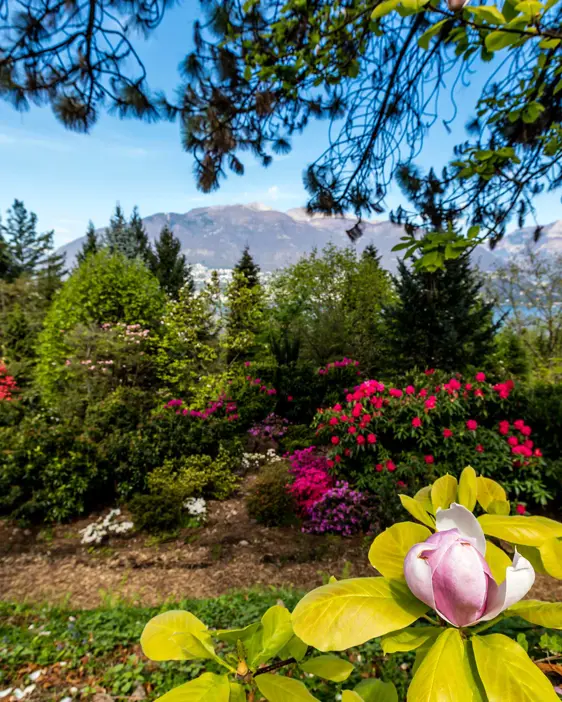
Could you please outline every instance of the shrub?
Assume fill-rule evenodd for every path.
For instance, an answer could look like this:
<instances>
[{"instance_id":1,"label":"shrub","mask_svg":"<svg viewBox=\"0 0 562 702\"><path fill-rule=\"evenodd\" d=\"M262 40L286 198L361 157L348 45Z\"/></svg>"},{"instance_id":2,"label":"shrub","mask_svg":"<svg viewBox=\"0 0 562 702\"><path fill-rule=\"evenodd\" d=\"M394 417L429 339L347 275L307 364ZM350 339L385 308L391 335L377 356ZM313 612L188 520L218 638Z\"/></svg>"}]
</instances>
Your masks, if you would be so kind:
<instances>
[{"instance_id":1,"label":"shrub","mask_svg":"<svg viewBox=\"0 0 562 702\"><path fill-rule=\"evenodd\" d=\"M136 529L153 533L157 533L170 532L176 529L181 525L183 513L181 502L171 501L167 495L161 494L136 494L128 504Z\"/></svg>"},{"instance_id":2,"label":"shrub","mask_svg":"<svg viewBox=\"0 0 562 702\"><path fill-rule=\"evenodd\" d=\"M326 456L318 454L313 446L306 449L296 451L289 457L290 467L289 471L293 479L287 489L294 498L300 514L304 517L308 515L312 507L320 500L333 485L334 481L329 472L328 460Z\"/></svg>"},{"instance_id":3,"label":"shrub","mask_svg":"<svg viewBox=\"0 0 562 702\"><path fill-rule=\"evenodd\" d=\"M378 494L381 474L392 473L394 480L400 480L412 494L427 480L448 473L457 474L464 465L472 465L482 474L501 481L518 500L544 504L550 496L546 488L544 473L545 463L540 450L530 437L531 429L522 419L508 420L510 409L508 399L513 388L511 381L491 385L480 372L467 383L458 376L447 378L431 371L422 380L402 388L387 387L376 381L366 381L347 394L345 402L339 403L319 413L316 422L319 434L327 446L330 468L337 477L345 479L362 491Z\"/></svg>"},{"instance_id":4,"label":"shrub","mask_svg":"<svg viewBox=\"0 0 562 702\"><path fill-rule=\"evenodd\" d=\"M267 526L279 526L289 523L294 520L295 510L295 502L287 487L290 478L287 465L282 461L267 465L261 470L246 499L246 504L249 516L258 522Z\"/></svg>"}]
</instances>

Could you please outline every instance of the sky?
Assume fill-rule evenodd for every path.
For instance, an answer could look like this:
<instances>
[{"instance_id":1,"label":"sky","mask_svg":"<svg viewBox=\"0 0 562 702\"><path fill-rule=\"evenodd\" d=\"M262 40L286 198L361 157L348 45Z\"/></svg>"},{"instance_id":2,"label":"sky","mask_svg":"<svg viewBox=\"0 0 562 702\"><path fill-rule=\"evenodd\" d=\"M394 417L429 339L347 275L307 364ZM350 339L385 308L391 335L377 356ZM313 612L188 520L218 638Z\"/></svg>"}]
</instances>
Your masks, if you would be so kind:
<instances>
[{"instance_id":1,"label":"sky","mask_svg":"<svg viewBox=\"0 0 562 702\"><path fill-rule=\"evenodd\" d=\"M327 122L316 122L292 141L293 148L290 154L277 157L267 170L243 153L246 170L244 176L230 175L217 192L204 194L197 190L192 172L192 158L181 149L179 124L163 122L149 124L103 115L88 135L70 133L57 121L48 107L33 107L27 113L19 113L0 99L0 213L4 214L16 197L38 214L40 231L54 230L57 247L83 235L90 219L98 228L107 224L118 201L128 214L136 204L142 216L163 212L186 212L192 208L228 204L259 202L282 211L306 205L307 196L302 183L302 170L323 151L328 142ZM180 80L177 66L191 48L192 24L200 9L195 0L185 0L185 5L172 8L147 42L139 40L138 48L148 72L150 86L164 90L170 97ZM463 114L463 106L473 105L483 76L476 76L473 83L458 99L459 113L450 135L440 123L434 126L424 143L424 150L416 162L423 168L445 163L452 155L452 147L464 138L463 126L470 114ZM537 203L542 225L562 218L560 194L541 195ZM386 201L389 210L404 201L397 188L392 188ZM452 108L444 103L442 117L448 117Z\"/></svg>"}]
</instances>

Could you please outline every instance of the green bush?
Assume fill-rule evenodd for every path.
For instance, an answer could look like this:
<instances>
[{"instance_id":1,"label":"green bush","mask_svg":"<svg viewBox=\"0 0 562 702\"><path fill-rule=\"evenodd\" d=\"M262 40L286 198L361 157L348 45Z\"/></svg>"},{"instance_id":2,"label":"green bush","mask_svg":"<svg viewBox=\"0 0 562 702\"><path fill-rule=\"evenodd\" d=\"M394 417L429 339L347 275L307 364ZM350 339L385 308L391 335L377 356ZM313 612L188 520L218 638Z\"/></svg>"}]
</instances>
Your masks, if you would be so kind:
<instances>
[{"instance_id":1,"label":"green bush","mask_svg":"<svg viewBox=\"0 0 562 702\"><path fill-rule=\"evenodd\" d=\"M46 317L44 327L39 337L36 379L46 400L56 401L61 391L61 384L70 373L66 360L72 352L71 338L76 328L82 325L109 323L141 324L151 329L155 329L163 313L165 297L157 280L139 259L130 260L118 254L111 254L105 249L90 257L72 273L55 299Z\"/></svg>"},{"instance_id":2,"label":"green bush","mask_svg":"<svg viewBox=\"0 0 562 702\"><path fill-rule=\"evenodd\" d=\"M246 504L249 516L261 524L268 526L278 526L287 524L295 520L296 507L293 498L287 490L290 479L288 468L285 462L274 462L263 467L251 488L246 498Z\"/></svg>"}]
</instances>

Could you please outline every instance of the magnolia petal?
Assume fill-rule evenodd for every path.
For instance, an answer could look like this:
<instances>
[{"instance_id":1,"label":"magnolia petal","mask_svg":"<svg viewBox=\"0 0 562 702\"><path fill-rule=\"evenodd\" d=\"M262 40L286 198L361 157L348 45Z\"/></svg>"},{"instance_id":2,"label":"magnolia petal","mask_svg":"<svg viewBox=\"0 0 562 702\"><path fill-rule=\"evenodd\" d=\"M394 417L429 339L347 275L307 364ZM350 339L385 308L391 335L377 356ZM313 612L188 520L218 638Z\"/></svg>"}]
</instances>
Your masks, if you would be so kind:
<instances>
[{"instance_id":1,"label":"magnolia petal","mask_svg":"<svg viewBox=\"0 0 562 702\"><path fill-rule=\"evenodd\" d=\"M435 609L432 580L432 570L427 559L422 554L435 550L437 546L425 543L420 543L412 547L406 556L404 563L404 575L408 586L414 596L429 606Z\"/></svg>"},{"instance_id":2,"label":"magnolia petal","mask_svg":"<svg viewBox=\"0 0 562 702\"><path fill-rule=\"evenodd\" d=\"M530 562L519 554L516 549L512 566L507 568L505 581L496 590L492 589L490 591L486 612L480 621L488 621L496 617L503 611L510 607L523 598L529 591L533 585L535 580L535 572Z\"/></svg>"},{"instance_id":3,"label":"magnolia petal","mask_svg":"<svg viewBox=\"0 0 562 702\"><path fill-rule=\"evenodd\" d=\"M437 511L436 520L436 528L437 532L457 529L461 535L475 540L475 548L485 557L486 549L486 540L483 530L475 516L465 507L454 502L449 509Z\"/></svg>"}]
</instances>

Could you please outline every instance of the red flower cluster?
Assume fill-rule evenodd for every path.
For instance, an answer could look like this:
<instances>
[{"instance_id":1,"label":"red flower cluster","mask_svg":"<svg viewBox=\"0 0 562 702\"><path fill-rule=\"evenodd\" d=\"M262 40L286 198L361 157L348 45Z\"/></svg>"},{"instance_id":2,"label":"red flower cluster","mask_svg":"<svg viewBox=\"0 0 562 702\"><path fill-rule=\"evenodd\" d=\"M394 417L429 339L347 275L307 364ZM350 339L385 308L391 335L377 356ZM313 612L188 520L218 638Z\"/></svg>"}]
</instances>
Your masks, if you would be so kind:
<instances>
[{"instance_id":1,"label":"red flower cluster","mask_svg":"<svg viewBox=\"0 0 562 702\"><path fill-rule=\"evenodd\" d=\"M343 359L329 363L325 366L320 368L318 371L318 375L326 375L331 370L337 368L344 368L350 366L358 367L360 362L349 358L345 357Z\"/></svg>"},{"instance_id":2,"label":"red flower cluster","mask_svg":"<svg viewBox=\"0 0 562 702\"><path fill-rule=\"evenodd\" d=\"M0 363L0 401L13 401L13 393L17 391L17 385L13 376L8 375L6 366Z\"/></svg>"}]
</instances>

